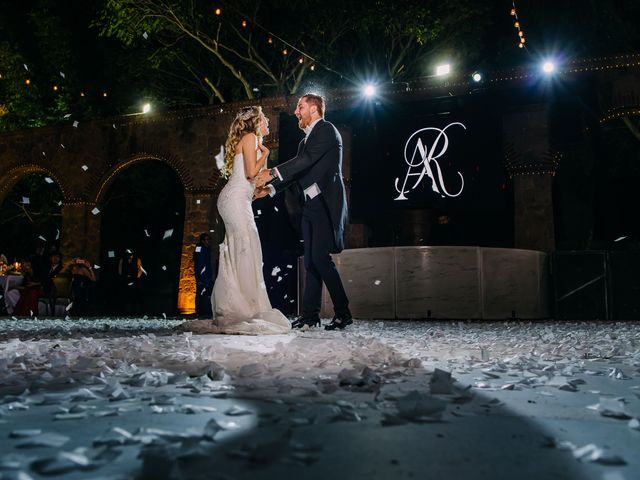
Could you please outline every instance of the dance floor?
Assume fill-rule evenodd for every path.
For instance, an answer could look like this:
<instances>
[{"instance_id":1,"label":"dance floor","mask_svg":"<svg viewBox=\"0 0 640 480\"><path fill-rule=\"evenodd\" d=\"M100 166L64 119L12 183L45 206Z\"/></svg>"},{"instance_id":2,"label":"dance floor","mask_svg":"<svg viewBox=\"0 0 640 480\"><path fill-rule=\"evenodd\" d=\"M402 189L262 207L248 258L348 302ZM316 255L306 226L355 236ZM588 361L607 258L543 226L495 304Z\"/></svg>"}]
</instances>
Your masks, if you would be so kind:
<instances>
[{"instance_id":1,"label":"dance floor","mask_svg":"<svg viewBox=\"0 0 640 480\"><path fill-rule=\"evenodd\" d=\"M0 319L0 478L125 479L328 479L511 479L515 478L631 480L640 478L640 322L444 322L359 320L345 332L307 331L275 336L198 335L171 331L181 320L152 319L28 320Z\"/></svg>"}]
</instances>

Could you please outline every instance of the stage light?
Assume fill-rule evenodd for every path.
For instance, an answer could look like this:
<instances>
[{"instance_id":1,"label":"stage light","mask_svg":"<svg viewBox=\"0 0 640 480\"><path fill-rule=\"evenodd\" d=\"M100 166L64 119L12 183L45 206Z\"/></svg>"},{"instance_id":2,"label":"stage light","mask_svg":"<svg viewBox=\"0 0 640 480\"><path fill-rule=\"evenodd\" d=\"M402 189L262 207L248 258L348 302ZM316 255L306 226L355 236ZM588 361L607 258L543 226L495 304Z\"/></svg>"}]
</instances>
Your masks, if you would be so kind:
<instances>
[{"instance_id":1,"label":"stage light","mask_svg":"<svg viewBox=\"0 0 640 480\"><path fill-rule=\"evenodd\" d=\"M473 81L478 82L479 82L482 80L482 76L481 73L477 72L474 72L472 75L472 77Z\"/></svg>"},{"instance_id":2,"label":"stage light","mask_svg":"<svg viewBox=\"0 0 640 480\"><path fill-rule=\"evenodd\" d=\"M545 61L542 66L542 69L544 73L549 74L553 73L555 71L556 67L553 61Z\"/></svg>"},{"instance_id":3,"label":"stage light","mask_svg":"<svg viewBox=\"0 0 640 480\"><path fill-rule=\"evenodd\" d=\"M369 98L373 97L376 93L376 88L373 84L368 84L363 87L363 94L364 96Z\"/></svg>"},{"instance_id":4,"label":"stage light","mask_svg":"<svg viewBox=\"0 0 640 480\"><path fill-rule=\"evenodd\" d=\"M149 113L151 110L151 105L150 103L146 103L143 105L142 112L144 114Z\"/></svg>"},{"instance_id":5,"label":"stage light","mask_svg":"<svg viewBox=\"0 0 640 480\"><path fill-rule=\"evenodd\" d=\"M450 69L450 64L441 64L443 65L438 65L436 68L436 76L444 76L450 74L451 68Z\"/></svg>"}]
</instances>

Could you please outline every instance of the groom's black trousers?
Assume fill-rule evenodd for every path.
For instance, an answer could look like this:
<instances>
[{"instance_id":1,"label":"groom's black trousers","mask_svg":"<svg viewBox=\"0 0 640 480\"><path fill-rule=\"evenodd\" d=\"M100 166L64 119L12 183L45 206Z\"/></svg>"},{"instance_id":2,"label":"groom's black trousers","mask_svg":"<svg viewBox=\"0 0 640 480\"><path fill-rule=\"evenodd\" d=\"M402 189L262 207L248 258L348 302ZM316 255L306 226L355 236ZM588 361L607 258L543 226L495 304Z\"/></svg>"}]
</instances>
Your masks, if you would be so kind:
<instances>
[{"instance_id":1,"label":"groom's black trousers","mask_svg":"<svg viewBox=\"0 0 640 480\"><path fill-rule=\"evenodd\" d=\"M302 214L302 229L304 244L304 261L306 272L305 286L303 300L303 316L314 318L319 315L321 307L322 282L326 285L334 307L334 313L342 318L351 318L348 306L348 300L341 279L329 253L334 247L334 233L328 211L320 194L304 203Z\"/></svg>"}]
</instances>

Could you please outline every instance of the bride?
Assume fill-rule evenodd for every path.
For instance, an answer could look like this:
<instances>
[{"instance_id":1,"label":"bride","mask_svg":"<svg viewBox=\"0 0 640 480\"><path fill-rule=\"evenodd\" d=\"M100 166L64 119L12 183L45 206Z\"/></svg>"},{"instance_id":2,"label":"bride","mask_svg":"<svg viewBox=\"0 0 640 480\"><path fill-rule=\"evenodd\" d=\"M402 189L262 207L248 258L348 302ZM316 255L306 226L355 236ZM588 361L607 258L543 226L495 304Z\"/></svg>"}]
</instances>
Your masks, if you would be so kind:
<instances>
[{"instance_id":1,"label":"bride","mask_svg":"<svg viewBox=\"0 0 640 480\"><path fill-rule=\"evenodd\" d=\"M262 254L260 241L251 205L255 188L253 179L266 165L269 151L262 143L262 138L269 133L268 120L259 106L249 106L240 110L231 125L225 149L224 166L221 173L229 179L217 199L218 210L224 222L226 232L224 241L220 246L218 275L213 288L212 300L213 321L192 330L220 333L247 334L281 334L291 330L290 322L279 310L272 308L267 293L262 270Z\"/></svg>"}]
</instances>

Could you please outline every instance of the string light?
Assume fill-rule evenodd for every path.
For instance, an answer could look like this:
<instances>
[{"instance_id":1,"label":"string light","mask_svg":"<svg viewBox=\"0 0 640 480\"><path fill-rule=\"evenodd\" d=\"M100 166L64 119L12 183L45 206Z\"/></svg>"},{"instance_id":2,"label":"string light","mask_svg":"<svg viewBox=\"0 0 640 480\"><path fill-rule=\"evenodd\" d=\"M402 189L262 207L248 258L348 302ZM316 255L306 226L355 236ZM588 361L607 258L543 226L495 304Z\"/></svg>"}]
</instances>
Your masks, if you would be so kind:
<instances>
[{"instance_id":1,"label":"string light","mask_svg":"<svg viewBox=\"0 0 640 480\"><path fill-rule=\"evenodd\" d=\"M521 26L520 19L519 21L517 9L515 4L515 0L512 0L512 8L509 14L515 19L514 24L514 29L516 27L519 40L518 44L517 44L519 48L524 48L526 40L524 32Z\"/></svg>"},{"instance_id":2,"label":"string light","mask_svg":"<svg viewBox=\"0 0 640 480\"><path fill-rule=\"evenodd\" d=\"M273 44L273 39L272 37L268 37L267 43L268 42L269 44Z\"/></svg>"},{"instance_id":3,"label":"string light","mask_svg":"<svg viewBox=\"0 0 640 480\"><path fill-rule=\"evenodd\" d=\"M107 97L107 93L105 90L103 93L102 91L102 96L105 97Z\"/></svg>"},{"instance_id":4,"label":"string light","mask_svg":"<svg viewBox=\"0 0 640 480\"><path fill-rule=\"evenodd\" d=\"M57 85L53 85L52 89L54 90L52 91L58 91L58 87Z\"/></svg>"},{"instance_id":5,"label":"string light","mask_svg":"<svg viewBox=\"0 0 640 480\"><path fill-rule=\"evenodd\" d=\"M220 8L216 8L215 11L215 15L219 16L220 14L221 16L221 10Z\"/></svg>"},{"instance_id":6,"label":"string light","mask_svg":"<svg viewBox=\"0 0 640 480\"><path fill-rule=\"evenodd\" d=\"M286 55L288 54L288 50L286 49L287 48L283 49L282 53L284 54L282 55Z\"/></svg>"},{"instance_id":7,"label":"string light","mask_svg":"<svg viewBox=\"0 0 640 480\"><path fill-rule=\"evenodd\" d=\"M247 22L246 20L242 20L242 27L245 28L247 27Z\"/></svg>"},{"instance_id":8,"label":"string light","mask_svg":"<svg viewBox=\"0 0 640 480\"><path fill-rule=\"evenodd\" d=\"M84 97L85 95L85 94L82 90L80 93L80 97Z\"/></svg>"},{"instance_id":9,"label":"string light","mask_svg":"<svg viewBox=\"0 0 640 480\"><path fill-rule=\"evenodd\" d=\"M298 59L298 63L302 64L304 62L304 58L302 57L301 57Z\"/></svg>"}]
</instances>

